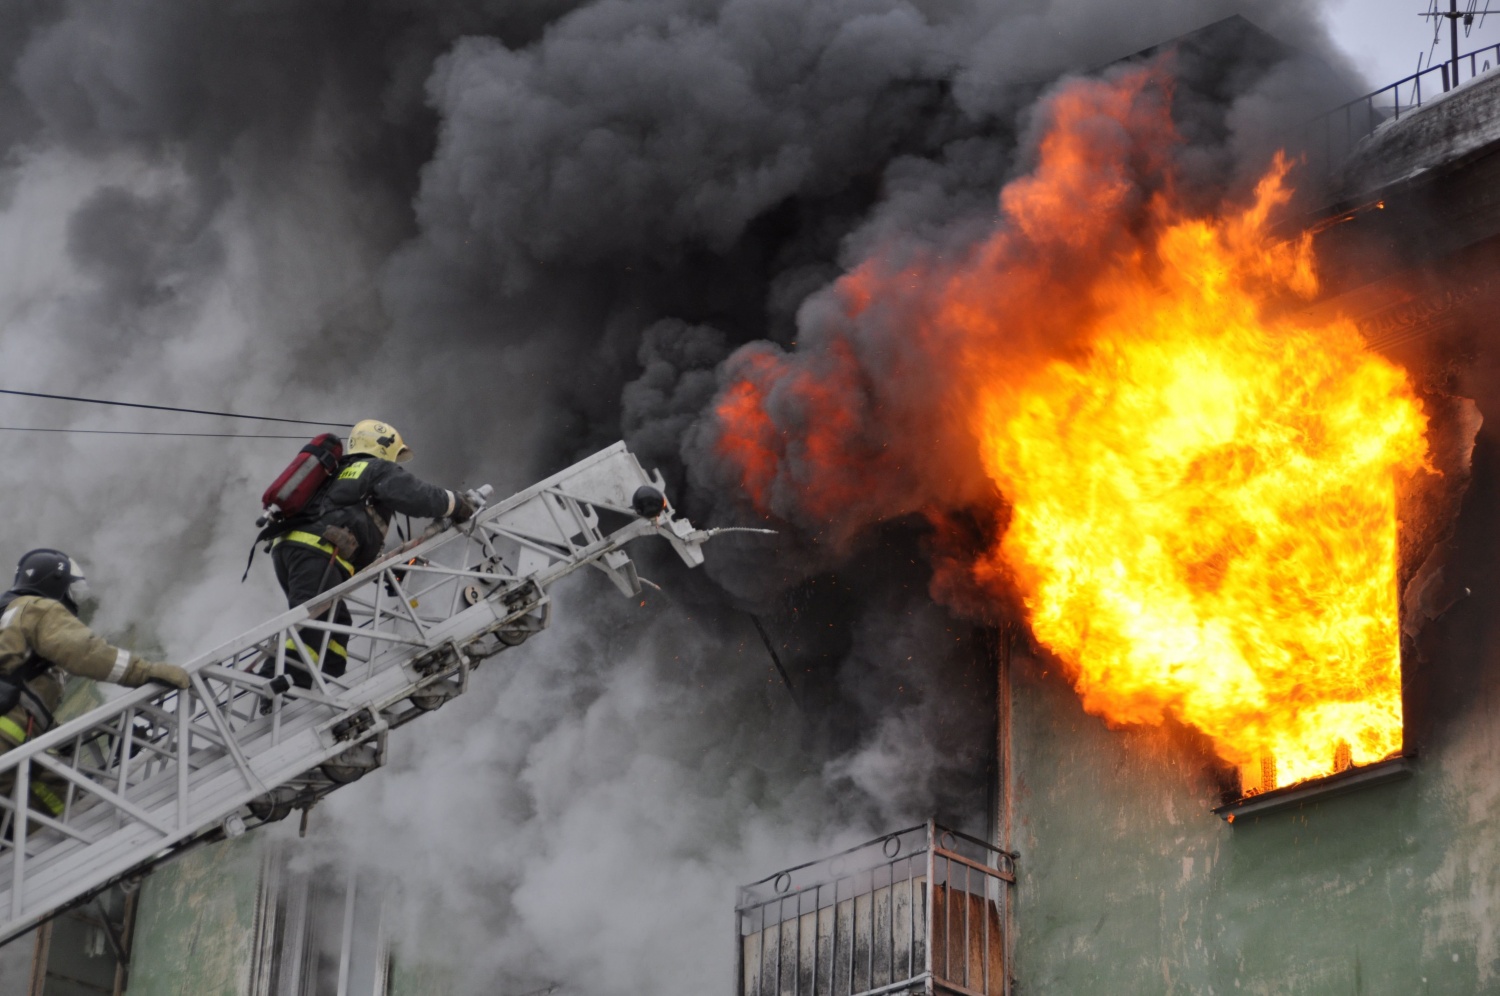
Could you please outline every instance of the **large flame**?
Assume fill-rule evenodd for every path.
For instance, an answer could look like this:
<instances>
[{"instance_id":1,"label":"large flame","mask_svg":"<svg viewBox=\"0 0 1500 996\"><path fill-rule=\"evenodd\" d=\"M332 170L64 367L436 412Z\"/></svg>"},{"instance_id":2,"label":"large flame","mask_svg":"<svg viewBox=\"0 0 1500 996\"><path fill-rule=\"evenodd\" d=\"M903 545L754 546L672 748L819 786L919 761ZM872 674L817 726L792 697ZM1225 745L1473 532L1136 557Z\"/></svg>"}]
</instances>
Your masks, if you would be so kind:
<instances>
[{"instance_id":1,"label":"large flame","mask_svg":"<svg viewBox=\"0 0 1500 996\"><path fill-rule=\"evenodd\" d=\"M1345 319L1312 323L1286 306L1317 291L1310 239L1273 239L1267 220L1290 197L1279 157L1246 208L1194 218L1175 203L1170 173L1146 195L1129 178L1169 160L1174 137L1166 108L1140 99L1150 77L1145 71L1111 83L1078 84L1057 98L1034 172L1006 187L996 234L960 264L908 264L896 279L877 261L846 277L840 290L855 326L873 303L926 287L920 305L904 304L913 336L952 384L939 406L960 405L980 465L1010 506L1004 536L971 565L978 581L1020 592L1035 637L1066 665L1087 709L1117 724L1160 724L1169 715L1207 734L1224 760L1251 768L1250 788L1271 788L1381 758L1402 748L1397 571L1397 481L1424 465L1426 419L1402 369L1365 350L1358 327ZM807 372L827 369L846 344L801 367L782 357L756 356L720 399L721 446L762 508L797 446L800 507L827 508L852 491L838 405L825 398L836 382ZM819 425L821 436L798 441L766 411L767 391L790 390L804 408L794 425ZM1122 242L1115 231L1128 218L1139 230Z\"/></svg>"},{"instance_id":2,"label":"large flame","mask_svg":"<svg viewBox=\"0 0 1500 996\"><path fill-rule=\"evenodd\" d=\"M1342 742L1358 765L1402 748L1397 573L1396 472L1422 466L1425 421L1401 371L1365 351L1358 330L1348 321L1315 327L1265 315L1267 295L1307 280L1305 242L1291 251L1266 239L1264 209L1281 196L1279 170L1262 183L1255 207L1237 219L1176 222L1161 232L1155 260L1128 260L1094 289L1101 306L1083 358L1052 364L1020 385L998 385L984 394L975 420L984 466L1013 505L1009 529L980 570L1008 569L1020 585L1035 635L1070 666L1086 708L1119 723L1159 723L1167 712L1212 736L1226 760L1242 764L1273 758L1278 784L1329 772Z\"/></svg>"}]
</instances>

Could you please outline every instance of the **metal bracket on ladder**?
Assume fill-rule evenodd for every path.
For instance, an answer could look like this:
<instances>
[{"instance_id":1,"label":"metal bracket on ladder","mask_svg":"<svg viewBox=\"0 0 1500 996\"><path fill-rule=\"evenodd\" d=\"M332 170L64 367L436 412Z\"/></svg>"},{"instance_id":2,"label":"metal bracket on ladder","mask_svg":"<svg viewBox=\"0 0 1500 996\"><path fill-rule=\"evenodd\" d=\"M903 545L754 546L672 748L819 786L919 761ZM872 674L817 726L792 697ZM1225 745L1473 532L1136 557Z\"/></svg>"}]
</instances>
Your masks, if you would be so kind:
<instances>
[{"instance_id":1,"label":"metal bracket on ladder","mask_svg":"<svg viewBox=\"0 0 1500 996\"><path fill-rule=\"evenodd\" d=\"M550 620L549 586L582 567L602 569L624 594L639 594L641 581L623 548L631 539L663 537L689 567L703 563L702 544L714 535L673 516L670 506L653 520L632 512L632 496L642 485L663 486L619 443L483 511L462 528L450 528L376 564L314 602L294 609L186 664L193 686L181 692L152 686L136 689L0 757L0 783L12 786L0 799L0 941L8 940L113 882L139 874L187 847L282 818L383 764L387 733L463 694L478 662L545 629ZM283 676L289 644L311 656L335 637L349 650L349 671L339 679L315 673L311 689L292 687ZM37 809L26 786L43 775L66 804L59 815ZM340 599L354 616L351 627L310 618ZM601 512L621 525L607 533L601 528Z\"/></svg>"}]
</instances>

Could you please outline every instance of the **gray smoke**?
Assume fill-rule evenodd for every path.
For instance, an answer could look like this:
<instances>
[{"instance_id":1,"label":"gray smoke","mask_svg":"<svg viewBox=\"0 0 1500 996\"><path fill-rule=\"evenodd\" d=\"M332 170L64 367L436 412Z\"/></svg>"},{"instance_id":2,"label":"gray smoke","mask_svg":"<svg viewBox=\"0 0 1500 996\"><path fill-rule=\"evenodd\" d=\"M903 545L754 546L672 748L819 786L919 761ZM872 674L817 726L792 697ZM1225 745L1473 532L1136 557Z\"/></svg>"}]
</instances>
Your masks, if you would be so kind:
<instances>
[{"instance_id":1,"label":"gray smoke","mask_svg":"<svg viewBox=\"0 0 1500 996\"><path fill-rule=\"evenodd\" d=\"M746 514L736 482L695 463L693 444L731 352L758 341L793 350L831 279L884 245L961 245L993 220L996 190L1029 162L1035 101L1053 83L1239 11L1292 47L1198 52L1178 96L1192 174L1205 189L1245 182L1289 124L1353 86L1304 0L995 3L891 0L597 0L590 2L31 0L0 11L0 386L349 422L372 414L397 423L418 453L412 469L443 486L493 483L503 494L621 437L668 474L679 508L721 523ZM471 696L395 738L393 768L337 796L314 818L315 843L394 878L407 960L461 958L470 993L553 982L594 994L715 991L729 982L732 885L934 811L982 834L992 681L966 623L933 606L927 593L934 539L902 521L820 538L815 531L721 542L709 572L688 573L644 549L641 569L666 589L638 604L584 579L563 592L554 630L484 666ZM5 555L46 543L75 551L104 596L99 625L185 660L281 608L267 565L238 585L259 494L297 442L7 434ZM4 398L0 425L281 432L239 424ZM791 670L800 710L772 671L746 610L760 613Z\"/></svg>"},{"instance_id":2,"label":"gray smoke","mask_svg":"<svg viewBox=\"0 0 1500 996\"><path fill-rule=\"evenodd\" d=\"M728 354L725 334L711 327L687 324L678 319L664 319L643 330L636 359L641 373L621 389L620 429L632 452L647 466L657 467L680 481L683 477L680 454L683 438L719 390L716 370Z\"/></svg>"}]
</instances>

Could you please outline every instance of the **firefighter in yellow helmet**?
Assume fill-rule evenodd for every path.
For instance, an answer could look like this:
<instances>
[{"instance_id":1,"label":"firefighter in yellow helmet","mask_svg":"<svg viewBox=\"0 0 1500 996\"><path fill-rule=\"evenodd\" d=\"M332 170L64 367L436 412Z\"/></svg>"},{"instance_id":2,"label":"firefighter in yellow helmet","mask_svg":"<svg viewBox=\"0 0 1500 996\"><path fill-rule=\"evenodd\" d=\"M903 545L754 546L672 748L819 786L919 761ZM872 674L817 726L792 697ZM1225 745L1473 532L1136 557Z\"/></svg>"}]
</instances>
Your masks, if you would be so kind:
<instances>
[{"instance_id":1,"label":"firefighter in yellow helmet","mask_svg":"<svg viewBox=\"0 0 1500 996\"><path fill-rule=\"evenodd\" d=\"M188 688L188 673L174 665L148 661L104 642L77 618L78 601L86 592L82 570L67 554L51 549L31 550L19 560L12 588L0 596L0 754L47 732L55 725L54 713L64 693L62 672L130 687L155 682L177 688ZM54 816L63 810L62 781L43 772L33 776L31 793L35 803ZM0 780L0 793L10 792L10 774Z\"/></svg>"},{"instance_id":2,"label":"firefighter in yellow helmet","mask_svg":"<svg viewBox=\"0 0 1500 996\"><path fill-rule=\"evenodd\" d=\"M277 578L287 597L289 607L295 607L344 582L379 557L393 516L398 513L430 519L449 518L457 524L468 520L477 508L464 494L427 484L397 465L410 459L411 451L395 428L378 420L363 420L355 425L337 471L298 515L286 521L282 533L273 540L272 556ZM347 649L339 637L308 628L298 633L323 673L337 678L347 670ZM288 643L288 675L301 687L312 686L307 672L289 662L302 659L293 641ZM332 609L334 624L351 626L349 610L340 602ZM268 662L265 672L268 676L274 666Z\"/></svg>"}]
</instances>

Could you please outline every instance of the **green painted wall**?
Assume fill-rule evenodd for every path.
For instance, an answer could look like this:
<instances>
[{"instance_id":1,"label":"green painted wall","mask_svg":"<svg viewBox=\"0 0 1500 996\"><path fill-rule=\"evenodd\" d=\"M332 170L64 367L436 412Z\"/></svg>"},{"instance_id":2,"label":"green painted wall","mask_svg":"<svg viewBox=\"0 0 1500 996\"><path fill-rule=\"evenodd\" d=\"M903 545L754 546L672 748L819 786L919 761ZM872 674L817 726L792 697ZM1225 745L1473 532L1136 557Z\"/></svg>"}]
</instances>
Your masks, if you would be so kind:
<instances>
[{"instance_id":1,"label":"green painted wall","mask_svg":"<svg viewBox=\"0 0 1500 996\"><path fill-rule=\"evenodd\" d=\"M248 989L262 857L251 836L196 849L154 872L142 885L127 996L242 996Z\"/></svg>"},{"instance_id":2,"label":"green painted wall","mask_svg":"<svg viewBox=\"0 0 1500 996\"><path fill-rule=\"evenodd\" d=\"M1015 845L1019 852L1016 965L1022 994L1243 994L1251 996L1346 994L1464 994L1500 992L1500 724L1493 709L1477 708L1430 747L1414 778L1229 826L1208 811L1217 802L1201 748L1184 730L1111 731L1084 712L1066 685L1022 661L1014 685Z\"/></svg>"},{"instance_id":3,"label":"green painted wall","mask_svg":"<svg viewBox=\"0 0 1500 996\"><path fill-rule=\"evenodd\" d=\"M399 956L394 960L389 983L389 996L457 996L458 990L453 970L429 964L408 964Z\"/></svg>"},{"instance_id":4,"label":"green painted wall","mask_svg":"<svg viewBox=\"0 0 1500 996\"><path fill-rule=\"evenodd\" d=\"M455 944L451 935L446 933L443 926L451 916L432 896L416 901L420 915L407 919L387 919L387 929L393 932L390 938L392 963L389 978L389 996L467 996L460 988L464 954L461 945ZM401 908L399 900L394 908Z\"/></svg>"}]
</instances>

